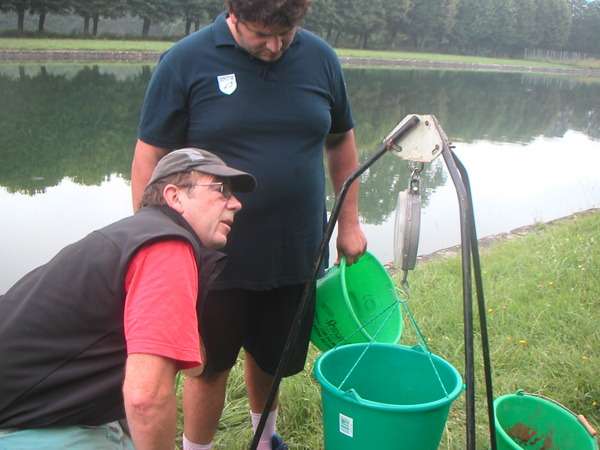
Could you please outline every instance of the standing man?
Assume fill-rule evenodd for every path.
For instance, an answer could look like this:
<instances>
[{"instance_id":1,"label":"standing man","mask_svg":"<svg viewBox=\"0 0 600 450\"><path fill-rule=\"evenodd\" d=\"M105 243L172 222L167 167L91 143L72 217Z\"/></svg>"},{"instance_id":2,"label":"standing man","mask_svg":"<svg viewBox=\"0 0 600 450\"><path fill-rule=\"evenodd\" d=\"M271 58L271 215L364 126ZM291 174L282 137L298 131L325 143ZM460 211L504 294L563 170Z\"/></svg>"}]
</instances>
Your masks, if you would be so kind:
<instances>
[{"instance_id":1,"label":"standing man","mask_svg":"<svg viewBox=\"0 0 600 450\"><path fill-rule=\"evenodd\" d=\"M220 15L212 25L180 41L163 55L151 79L143 106L139 136L132 167L132 185L134 205L155 164L174 148L191 145L215 151L228 163L253 173L257 179L257 196L241 197L244 207L226 250L229 256L227 267L213 285L202 312L200 329L208 344L207 366L204 376L186 381L183 403L185 420L184 449L210 449L224 403L227 377L242 347L245 351L245 377L254 430L262 412L306 283L310 279L326 221L323 151L325 147L330 178L336 193L358 163L353 132L353 121L340 63L333 49L322 40L299 27L310 7L310 0L227 0L227 12ZM366 240L359 224L358 209L358 187L354 186L348 193L338 220L337 265L345 255L349 266L366 252ZM314 310L313 297L285 375L290 376L303 370L310 337ZM275 400L258 449L271 449L269 441L275 431L278 404Z\"/></svg>"},{"instance_id":2,"label":"standing man","mask_svg":"<svg viewBox=\"0 0 600 450\"><path fill-rule=\"evenodd\" d=\"M160 161L153 173L136 214L94 232L65 248L46 264L29 273L0 298L0 450L117 450L173 449L176 435L177 406L173 380L177 371L184 370L191 377L200 375L204 365L197 315L211 283L221 270L227 256L214 250L224 246L235 216L242 206L231 192L250 192L256 181L251 175L231 168L210 152L193 149L173 151Z\"/></svg>"}]
</instances>

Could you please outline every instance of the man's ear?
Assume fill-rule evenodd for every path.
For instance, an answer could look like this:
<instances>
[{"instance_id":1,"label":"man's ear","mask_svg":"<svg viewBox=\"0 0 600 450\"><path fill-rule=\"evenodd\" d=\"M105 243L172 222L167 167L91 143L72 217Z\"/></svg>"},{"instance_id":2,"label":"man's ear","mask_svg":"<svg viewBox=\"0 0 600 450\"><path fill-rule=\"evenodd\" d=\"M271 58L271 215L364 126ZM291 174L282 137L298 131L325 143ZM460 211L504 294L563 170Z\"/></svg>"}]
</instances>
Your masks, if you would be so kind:
<instances>
[{"instance_id":1,"label":"man's ear","mask_svg":"<svg viewBox=\"0 0 600 450\"><path fill-rule=\"evenodd\" d=\"M229 12L229 17L231 21L231 23L235 25L236 24L238 20L234 13L231 10L230 6L228 5L227 4L228 14Z\"/></svg>"},{"instance_id":2,"label":"man's ear","mask_svg":"<svg viewBox=\"0 0 600 450\"><path fill-rule=\"evenodd\" d=\"M167 205L181 214L183 213L184 209L183 204L181 200L181 196L184 195L184 190L172 184L167 184L163 190L163 196Z\"/></svg>"}]
</instances>

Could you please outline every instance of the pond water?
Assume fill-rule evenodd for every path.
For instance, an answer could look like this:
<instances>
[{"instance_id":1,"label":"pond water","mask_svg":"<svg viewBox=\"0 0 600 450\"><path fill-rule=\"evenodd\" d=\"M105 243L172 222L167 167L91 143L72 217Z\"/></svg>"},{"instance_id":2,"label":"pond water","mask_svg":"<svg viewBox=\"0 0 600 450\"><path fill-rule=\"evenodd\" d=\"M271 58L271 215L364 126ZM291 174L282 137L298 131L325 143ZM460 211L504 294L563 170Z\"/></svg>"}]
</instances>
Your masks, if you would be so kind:
<instances>
[{"instance_id":1,"label":"pond water","mask_svg":"<svg viewBox=\"0 0 600 450\"><path fill-rule=\"evenodd\" d=\"M600 205L600 80L515 74L432 70L346 68L345 72L356 123L356 135L361 161L367 158L396 125L408 114L434 114L455 147L455 153L467 169L471 185L478 237L507 232L538 221L548 221ZM58 250L97 228L131 214L129 175L142 99L153 67L137 65L29 65L8 64L0 66L0 196L1 219L0 224L0 294L6 291L19 278L54 255ZM410 175L409 163L389 153L381 158L361 176L360 214L372 253L383 263L392 262L396 203L399 192L406 189ZM422 175L422 212L419 254L426 254L460 243L457 194L441 158L425 166ZM333 207L333 193L328 191L328 205Z\"/></svg>"}]
</instances>

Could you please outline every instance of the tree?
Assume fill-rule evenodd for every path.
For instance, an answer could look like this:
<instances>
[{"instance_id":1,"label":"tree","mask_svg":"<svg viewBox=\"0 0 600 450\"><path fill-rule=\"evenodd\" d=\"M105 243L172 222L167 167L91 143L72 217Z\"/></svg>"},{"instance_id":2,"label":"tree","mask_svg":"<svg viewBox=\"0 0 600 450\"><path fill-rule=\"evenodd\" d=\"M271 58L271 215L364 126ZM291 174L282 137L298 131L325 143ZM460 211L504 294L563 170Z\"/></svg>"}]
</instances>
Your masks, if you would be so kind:
<instances>
[{"instance_id":1,"label":"tree","mask_svg":"<svg viewBox=\"0 0 600 450\"><path fill-rule=\"evenodd\" d=\"M542 34L537 21L537 4L536 0L519 0L516 4L516 18L514 38L512 42L514 51L521 51L528 47L537 47L542 39Z\"/></svg>"},{"instance_id":2,"label":"tree","mask_svg":"<svg viewBox=\"0 0 600 450\"><path fill-rule=\"evenodd\" d=\"M482 33L481 38L487 51L497 55L501 51L508 48L514 40L516 23L515 4L513 0L496 0L492 2L484 2L484 6L486 19L482 24Z\"/></svg>"},{"instance_id":3,"label":"tree","mask_svg":"<svg viewBox=\"0 0 600 450\"><path fill-rule=\"evenodd\" d=\"M199 27L199 23L203 16L203 0L182 0L183 16L185 23L185 34L186 36L190 34L192 24L196 25L195 26L195 30L197 31Z\"/></svg>"},{"instance_id":4,"label":"tree","mask_svg":"<svg viewBox=\"0 0 600 450\"><path fill-rule=\"evenodd\" d=\"M337 13L336 3L335 0L314 0L311 9L308 14L305 21L305 28L323 37L326 41L330 41L332 34L340 20Z\"/></svg>"},{"instance_id":5,"label":"tree","mask_svg":"<svg viewBox=\"0 0 600 450\"><path fill-rule=\"evenodd\" d=\"M124 16L127 10L127 4L125 0L94 0L94 8L92 12L93 27L92 32L92 36L97 36L99 20L100 17L111 20L117 19Z\"/></svg>"},{"instance_id":6,"label":"tree","mask_svg":"<svg viewBox=\"0 0 600 450\"><path fill-rule=\"evenodd\" d=\"M53 14L62 15L70 13L70 0L31 0L30 14L32 15L39 14L38 31L43 32L45 20L47 14Z\"/></svg>"},{"instance_id":7,"label":"tree","mask_svg":"<svg viewBox=\"0 0 600 450\"><path fill-rule=\"evenodd\" d=\"M385 29L389 34L389 45L391 49L395 49L395 43L397 36L408 23L408 14L412 7L412 3L411 0L383 0L382 6L383 8L383 15L385 23Z\"/></svg>"},{"instance_id":8,"label":"tree","mask_svg":"<svg viewBox=\"0 0 600 450\"><path fill-rule=\"evenodd\" d=\"M541 34L540 46L547 49L559 49L565 44L569 36L572 19L571 14L567 0L537 0L537 21Z\"/></svg>"},{"instance_id":9,"label":"tree","mask_svg":"<svg viewBox=\"0 0 600 450\"><path fill-rule=\"evenodd\" d=\"M24 20L25 14L31 7L31 0L3 0L0 4L0 11L5 12L16 12L17 16L17 32L18 38L22 36L24 29Z\"/></svg>"},{"instance_id":10,"label":"tree","mask_svg":"<svg viewBox=\"0 0 600 450\"><path fill-rule=\"evenodd\" d=\"M362 14L359 15L357 23L359 28L358 32L359 40L358 45L360 49L365 49L369 47L369 41L371 36L375 33L379 32L385 28L386 23L384 19L385 15L383 12L385 9L383 5L384 0L365 0L360 8L362 9Z\"/></svg>"},{"instance_id":11,"label":"tree","mask_svg":"<svg viewBox=\"0 0 600 450\"><path fill-rule=\"evenodd\" d=\"M181 6L183 13L183 18L185 21L185 35L190 35L192 23L196 29L193 31L198 31L201 20L206 19L212 21L219 14L224 11L224 2L221 0L181 0Z\"/></svg>"},{"instance_id":12,"label":"tree","mask_svg":"<svg viewBox=\"0 0 600 450\"><path fill-rule=\"evenodd\" d=\"M570 50L575 51L586 52L594 54L600 54L600 43L598 39L600 35L600 2L597 0L588 2L584 0L571 0L572 26L567 45Z\"/></svg>"},{"instance_id":13,"label":"tree","mask_svg":"<svg viewBox=\"0 0 600 450\"><path fill-rule=\"evenodd\" d=\"M125 0L71 0L72 4L72 10L78 15L84 18L84 34L89 36L90 21L92 21L93 26L92 33L96 37L98 30L98 26L100 17L107 19L116 19L124 16L127 10L127 5Z\"/></svg>"},{"instance_id":14,"label":"tree","mask_svg":"<svg viewBox=\"0 0 600 450\"><path fill-rule=\"evenodd\" d=\"M357 46L362 49L367 47L370 35L377 30L381 30L386 26L382 16L383 6L383 0L335 0L335 7L339 21L337 29L340 34L342 29L346 33L357 38ZM337 46L337 36L335 44Z\"/></svg>"},{"instance_id":15,"label":"tree","mask_svg":"<svg viewBox=\"0 0 600 450\"><path fill-rule=\"evenodd\" d=\"M72 9L74 13L84 19L84 25L83 29L84 35L89 35L89 26L90 20L93 14L94 7L93 6L93 0L72 0Z\"/></svg>"},{"instance_id":16,"label":"tree","mask_svg":"<svg viewBox=\"0 0 600 450\"><path fill-rule=\"evenodd\" d=\"M483 6L480 0L461 0L457 7L456 19L449 38L452 44L457 48L460 53L475 52L478 44L482 40L484 33L485 27L481 25L483 15Z\"/></svg>"},{"instance_id":17,"label":"tree","mask_svg":"<svg viewBox=\"0 0 600 450\"><path fill-rule=\"evenodd\" d=\"M148 38L151 24L156 23L170 22L181 17L183 13L183 5L181 0L126 0L132 15L138 17L143 20L142 36L143 40Z\"/></svg>"},{"instance_id":18,"label":"tree","mask_svg":"<svg viewBox=\"0 0 600 450\"><path fill-rule=\"evenodd\" d=\"M408 13L409 23L407 29L407 34L411 37L414 46L420 50L424 50L427 40L432 41L437 48L447 38L454 26L458 9L458 0L413 0L413 6Z\"/></svg>"}]
</instances>

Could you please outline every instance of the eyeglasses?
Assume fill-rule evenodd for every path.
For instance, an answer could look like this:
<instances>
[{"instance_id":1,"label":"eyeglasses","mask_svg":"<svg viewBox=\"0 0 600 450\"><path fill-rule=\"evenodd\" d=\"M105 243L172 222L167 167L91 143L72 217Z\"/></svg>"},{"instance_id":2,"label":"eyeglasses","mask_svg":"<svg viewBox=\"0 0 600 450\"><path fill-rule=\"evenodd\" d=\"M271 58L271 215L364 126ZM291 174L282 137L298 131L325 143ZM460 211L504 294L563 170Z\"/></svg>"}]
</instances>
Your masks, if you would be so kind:
<instances>
[{"instance_id":1,"label":"eyeglasses","mask_svg":"<svg viewBox=\"0 0 600 450\"><path fill-rule=\"evenodd\" d=\"M293 32L297 29L297 25L284 31L280 33L272 33L272 34L257 30L249 26L246 21L242 20L238 18L238 22L242 23L247 29L253 33L258 37L264 38L268 38L273 36L284 37L291 34Z\"/></svg>"},{"instance_id":2,"label":"eyeglasses","mask_svg":"<svg viewBox=\"0 0 600 450\"><path fill-rule=\"evenodd\" d=\"M233 193L229 187L225 186L224 182L213 182L209 183L199 183L191 184L183 186L182 187L208 186L219 186L218 190L228 201L233 195Z\"/></svg>"}]
</instances>

